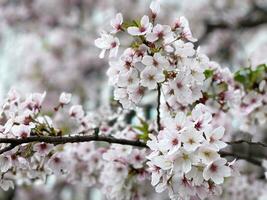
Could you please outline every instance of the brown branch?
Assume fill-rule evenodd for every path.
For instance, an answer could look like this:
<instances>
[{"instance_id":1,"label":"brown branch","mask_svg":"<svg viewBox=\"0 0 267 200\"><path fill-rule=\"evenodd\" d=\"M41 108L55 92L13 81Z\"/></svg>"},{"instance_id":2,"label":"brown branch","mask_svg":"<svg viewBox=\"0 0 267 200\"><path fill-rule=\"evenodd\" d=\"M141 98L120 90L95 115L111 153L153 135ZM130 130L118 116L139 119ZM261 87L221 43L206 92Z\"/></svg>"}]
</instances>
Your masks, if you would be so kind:
<instances>
[{"instance_id":1,"label":"brown branch","mask_svg":"<svg viewBox=\"0 0 267 200\"><path fill-rule=\"evenodd\" d=\"M244 154L242 154L231 152L220 151L220 155L223 157L231 157L243 160L245 160L253 164L258 166L262 166L262 162L260 160L256 159Z\"/></svg>"},{"instance_id":2,"label":"brown branch","mask_svg":"<svg viewBox=\"0 0 267 200\"><path fill-rule=\"evenodd\" d=\"M267 22L267 10L264 9L259 7L256 5L254 5L245 17L241 18L236 24L231 24L227 22L223 21L217 22L215 23L208 20L206 21L205 26L205 33L203 33L202 38L201 36L196 44L197 46L201 44L207 39L209 34L210 34L216 30L226 30L224 29L233 30L239 30L253 28L263 24L266 24Z\"/></svg>"},{"instance_id":3,"label":"brown branch","mask_svg":"<svg viewBox=\"0 0 267 200\"><path fill-rule=\"evenodd\" d=\"M65 136L33 136L25 138L0 138L0 144L10 144L10 145L0 150L0 154L2 154L6 152L11 150L17 146L33 142L43 142L52 144L56 145L70 143L76 143L96 141L119 144L124 145L128 145L143 148L147 148L149 147L145 143L138 140L134 141L135 140L120 139L109 136L100 136L97 134L93 134L95 135L87 135ZM248 155L231 152L219 151L221 152L219 152L222 157L233 157L239 159L245 160L251 163L256 165L261 166L261 161L257 159L253 158ZM239 141L228 142L229 145L246 143L250 145L257 145L265 147L267 147L267 145L259 142L254 143L243 140L237 140Z\"/></svg>"},{"instance_id":4,"label":"brown branch","mask_svg":"<svg viewBox=\"0 0 267 200\"><path fill-rule=\"evenodd\" d=\"M17 146L18 145L11 144L10 145L1 149L0 150L0 155L11 150Z\"/></svg>"},{"instance_id":5,"label":"brown branch","mask_svg":"<svg viewBox=\"0 0 267 200\"><path fill-rule=\"evenodd\" d=\"M160 103L161 91L161 87L159 83L157 85L157 125L158 133L161 129L161 124L160 120L161 122L160 115Z\"/></svg>"},{"instance_id":6,"label":"brown branch","mask_svg":"<svg viewBox=\"0 0 267 200\"><path fill-rule=\"evenodd\" d=\"M93 135L82 135L61 137L59 136L33 136L25 138L0 138L0 144L3 143L10 144L10 146L8 146L0 150L0 154L11 150L17 146L22 145L20 144L25 144L33 142L43 142L52 144L56 145L68 143L77 143L95 141L99 141L103 142L119 144L124 145L129 145L139 147L147 147L145 143L142 142L137 140L137 141L123 139L119 139L112 137L103 136L99 136L97 134Z\"/></svg>"},{"instance_id":7,"label":"brown branch","mask_svg":"<svg viewBox=\"0 0 267 200\"><path fill-rule=\"evenodd\" d=\"M244 140L236 140L238 141L225 142L229 145L241 144L244 143L250 145L255 145L265 147L267 147L267 144L260 142L252 142Z\"/></svg>"}]
</instances>

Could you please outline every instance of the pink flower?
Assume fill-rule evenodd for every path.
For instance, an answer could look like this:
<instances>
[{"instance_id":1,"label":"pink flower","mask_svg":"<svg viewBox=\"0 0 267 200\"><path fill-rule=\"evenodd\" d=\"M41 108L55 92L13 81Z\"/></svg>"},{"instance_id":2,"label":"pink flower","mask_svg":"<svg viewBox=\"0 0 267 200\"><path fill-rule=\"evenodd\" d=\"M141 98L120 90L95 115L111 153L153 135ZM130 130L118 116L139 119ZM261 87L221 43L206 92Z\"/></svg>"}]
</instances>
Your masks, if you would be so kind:
<instances>
[{"instance_id":1,"label":"pink flower","mask_svg":"<svg viewBox=\"0 0 267 200\"><path fill-rule=\"evenodd\" d=\"M117 13L115 19L112 19L111 22L111 26L113 27L113 31L112 29L111 33L116 33L122 30L123 18L122 14L121 13Z\"/></svg>"},{"instance_id":2,"label":"pink flower","mask_svg":"<svg viewBox=\"0 0 267 200\"><path fill-rule=\"evenodd\" d=\"M54 174L59 175L63 173L65 168L66 168L66 164L64 160L64 159L61 154L57 153L55 154L48 160L47 165L52 171Z\"/></svg>"},{"instance_id":3,"label":"pink flower","mask_svg":"<svg viewBox=\"0 0 267 200\"><path fill-rule=\"evenodd\" d=\"M157 83L162 82L165 80L165 76L163 75L162 71L152 66L147 66L141 73L141 85L145 87L146 87L151 90L156 88L157 87Z\"/></svg>"},{"instance_id":4,"label":"pink flower","mask_svg":"<svg viewBox=\"0 0 267 200\"><path fill-rule=\"evenodd\" d=\"M147 34L146 39L150 42L154 42L160 39L165 39L163 40L171 41L172 37L173 39L172 35L173 35L171 31L171 27L167 25L162 25L158 24L153 28L152 32Z\"/></svg>"},{"instance_id":5,"label":"pink flower","mask_svg":"<svg viewBox=\"0 0 267 200\"><path fill-rule=\"evenodd\" d=\"M221 149L227 146L228 145L224 142L220 140L223 138L225 129L223 128L225 127L220 126L213 130L210 129L212 128L207 128L209 129L204 131L206 138L206 139L209 143L211 148L215 148L214 149L219 151Z\"/></svg>"},{"instance_id":6,"label":"pink flower","mask_svg":"<svg viewBox=\"0 0 267 200\"><path fill-rule=\"evenodd\" d=\"M149 21L149 17L145 15L146 16L143 16L140 22L140 27L129 27L127 30L130 35L137 36L144 35L151 31L152 25Z\"/></svg>"},{"instance_id":7,"label":"pink flower","mask_svg":"<svg viewBox=\"0 0 267 200\"><path fill-rule=\"evenodd\" d=\"M62 92L59 98L59 101L61 105L65 105L69 104L71 100L72 94L63 92L63 94Z\"/></svg>"},{"instance_id":8,"label":"pink flower","mask_svg":"<svg viewBox=\"0 0 267 200\"><path fill-rule=\"evenodd\" d=\"M95 42L96 47L101 48L99 49L103 49L102 50L99 56L100 58L104 58L104 57L106 50L110 50L110 54L109 57L116 57L117 55L120 43L118 38L106 33L107 32L101 32L101 38L96 39Z\"/></svg>"},{"instance_id":9,"label":"pink flower","mask_svg":"<svg viewBox=\"0 0 267 200\"><path fill-rule=\"evenodd\" d=\"M38 143L34 145L33 150L37 152L39 155L44 156L48 154L54 146L53 144L49 144L45 143L41 142L43 143Z\"/></svg>"},{"instance_id":10,"label":"pink flower","mask_svg":"<svg viewBox=\"0 0 267 200\"><path fill-rule=\"evenodd\" d=\"M75 105L71 107L69 111L69 114L70 116L75 118L78 119L82 118L84 115L84 111L81 105Z\"/></svg>"},{"instance_id":11,"label":"pink flower","mask_svg":"<svg viewBox=\"0 0 267 200\"><path fill-rule=\"evenodd\" d=\"M22 138L26 138L30 136L31 131L31 127L23 124L19 125L16 125L12 127L12 133L16 136Z\"/></svg>"},{"instance_id":12,"label":"pink flower","mask_svg":"<svg viewBox=\"0 0 267 200\"><path fill-rule=\"evenodd\" d=\"M206 166L203 172L203 176L206 181L207 181L210 179L216 184L222 184L224 181L224 177L229 177L231 174L231 170L229 166L226 166L226 159L220 158Z\"/></svg>"},{"instance_id":13,"label":"pink flower","mask_svg":"<svg viewBox=\"0 0 267 200\"><path fill-rule=\"evenodd\" d=\"M150 5L150 7L152 14L152 18L155 19L159 13L160 11L160 4L158 0L154 0L156 1L152 1Z\"/></svg>"}]
</instances>

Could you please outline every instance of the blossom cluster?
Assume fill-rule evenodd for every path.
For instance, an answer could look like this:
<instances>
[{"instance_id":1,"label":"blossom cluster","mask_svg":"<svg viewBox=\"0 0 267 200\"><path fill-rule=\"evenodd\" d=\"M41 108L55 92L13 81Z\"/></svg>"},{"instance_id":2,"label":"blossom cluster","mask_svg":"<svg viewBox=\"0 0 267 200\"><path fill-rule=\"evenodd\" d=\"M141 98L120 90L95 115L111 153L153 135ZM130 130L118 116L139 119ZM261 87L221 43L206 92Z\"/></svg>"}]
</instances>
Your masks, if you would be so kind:
<instances>
[{"instance_id":1,"label":"blossom cluster","mask_svg":"<svg viewBox=\"0 0 267 200\"><path fill-rule=\"evenodd\" d=\"M103 159L107 162L102 170L100 178L100 182L103 186L101 189L106 196L110 199L116 199L120 200L127 199L142 199L146 194L144 188L145 183L149 184L149 173L146 166L146 150L142 150L128 146L124 146L113 144L103 155Z\"/></svg>"},{"instance_id":2,"label":"blossom cluster","mask_svg":"<svg viewBox=\"0 0 267 200\"><path fill-rule=\"evenodd\" d=\"M204 200L207 196L218 195L219 185L223 183L225 177L229 177L231 174L231 168L229 163L227 163L226 159L220 157L219 151L228 145L222 141L224 133L224 128L222 127L213 128L211 124L212 116L206 107L202 104L198 104L192 111L190 115L180 112L173 118L172 117L164 119L164 129L160 131L158 136L150 135L151 140L148 141L147 144L153 152L148 157L149 161L148 164L152 172L152 185L155 186L157 192L161 192L168 189L170 197L173 199L190 199L190 197L197 197Z\"/></svg>"},{"instance_id":3,"label":"blossom cluster","mask_svg":"<svg viewBox=\"0 0 267 200\"><path fill-rule=\"evenodd\" d=\"M14 187L14 180L20 177L22 182L26 182L37 179L45 181L47 177L52 174L57 175L61 175L69 181L73 183L77 182L81 182L85 185L91 185L95 183L95 177L90 174L95 174L101 166L98 161L102 155L102 150L94 147L94 144L67 144L60 147L52 144L41 142L32 142L19 145L9 151L4 152L0 156L0 160L1 182L0 187L6 190L11 187ZM34 93L27 96L26 98L12 88L9 93L1 109L1 120L0 133L2 138L26 139L35 136L39 136L62 137L65 133L55 126L53 119L49 116L42 113L42 108L46 93ZM90 134L93 128L92 122L84 112L80 105L72 105L69 110L69 115L77 120L77 130L70 129L75 132L70 135L74 135L80 132ZM58 110L63 108L71 102L71 94L67 93L62 93L59 98L58 106L55 107L55 114L57 114ZM1 144L1 149L9 147L9 144Z\"/></svg>"},{"instance_id":4,"label":"blossom cluster","mask_svg":"<svg viewBox=\"0 0 267 200\"><path fill-rule=\"evenodd\" d=\"M152 172L152 184L158 193L168 189L170 197L174 199L196 197L203 199L212 194L216 194L218 185L223 183L225 177L231 176L231 168L225 159L220 157L219 150L227 146L222 140L224 133L224 127L212 127L212 115L204 105L199 103L203 99L203 95L209 83L206 74L208 69L218 77L212 80L216 85L227 84L232 81L231 72L222 69L207 58L199 49L195 50L193 44L196 40L192 35L187 21L183 16L176 20L172 26L156 24L156 19L159 14L160 8L158 1L153 1L150 6L152 16L143 16L140 21L135 20L131 23L124 22L122 14L118 13L111 23L112 29L110 33L102 32L101 37L95 40L95 45L101 49L100 58L103 58L108 49L110 53L110 67L108 71L109 81L114 87L114 99L119 101L123 107L127 109L139 104L143 96L149 91L157 90L163 93L164 103L170 112L166 114L162 124L163 128L156 136L150 133L150 139L147 144L153 152L148 157L148 164ZM119 32L127 32L132 39L132 43L122 53L117 59L117 55L120 51L120 41L115 35ZM225 91L220 91L222 97L218 101L222 106L227 100ZM191 111L189 105L194 105ZM185 112L188 111L189 117Z\"/></svg>"},{"instance_id":5,"label":"blossom cluster","mask_svg":"<svg viewBox=\"0 0 267 200\"><path fill-rule=\"evenodd\" d=\"M107 32L101 32L101 37L95 40L95 45L101 49L100 58L104 58L108 50L110 67L107 72L110 84L114 86L114 99L119 101L123 108L127 110L136 106L141 106L142 98L156 91L158 96L157 125L152 121L147 121L136 115L137 119L141 122L141 126L135 126L129 122L124 122L125 113L121 109L119 115L110 113L106 109L102 116L95 112L90 114L84 110L83 105L71 105L72 94L62 93L53 111L46 114L43 109L46 93L35 93L24 97L14 90L10 91L0 111L0 132L1 138L10 138L24 140L31 137L48 136L63 139L68 136L76 136L93 135L98 139L104 136L110 139L124 139L143 144L144 149L128 145L115 144L107 145L98 142L65 144L38 142L31 142L19 145L15 147L1 144L1 150L12 147L0 155L0 187L6 190L14 185L14 181L28 183L37 179L45 181L48 176L55 175L75 184L80 183L86 186L99 186L108 199L128 200L135 199L155 199L152 189L159 193L167 191L170 198L179 200L212 198L222 192L221 186L227 178L233 175L235 161L229 163L222 155L222 150L228 145L224 142L225 129L222 125L219 115L228 116L239 110L251 124L264 124L266 120L266 64L254 69L246 69L235 74L213 62L195 46L196 39L192 36L187 19L183 16L174 21L172 25L165 25L157 23L160 12L160 6L158 1L154 1L150 4L151 16L145 15L139 20L125 21L122 14L118 13L111 23L111 30ZM126 33L127 41L131 41L123 50L124 42L118 38L122 33ZM66 115L70 117L70 123L58 125L57 120L65 120ZM266 160L261 165L266 168ZM62 57L57 50L55 55ZM54 50L61 49L55 46ZM150 180L152 187L148 184Z\"/></svg>"},{"instance_id":6,"label":"blossom cluster","mask_svg":"<svg viewBox=\"0 0 267 200\"><path fill-rule=\"evenodd\" d=\"M153 196L152 187L147 187L149 182L150 174L146 165L148 150L134 147L115 144L108 146L95 143L69 143L60 145L41 142L30 142L18 146L0 155L0 164L1 176L0 187L5 190L15 187L14 183L19 184L30 184L36 180L44 182L50 177L56 176L63 179L67 182L73 184L81 184L84 186L99 186L109 199L149 199L148 195ZM99 126L99 135L107 136L111 136L115 138L126 139L134 141L138 139L139 133L118 118L110 125L108 124L112 114L106 114L107 110L103 113L105 117L99 118L96 114L92 117L89 113L85 112L81 105L71 105L71 94L63 92L60 96L57 104L54 108L52 116L43 115L42 110L45 99L46 93L35 93L25 97L12 88L8 95L1 110L1 119L3 123L1 126L1 138L25 139L36 136L47 136L64 139L64 137L82 135L92 135L97 125ZM67 132L64 131L63 127L57 128L55 124L58 114L64 111L75 121L74 127ZM1 144L1 150L9 145Z\"/></svg>"},{"instance_id":7,"label":"blossom cluster","mask_svg":"<svg viewBox=\"0 0 267 200\"><path fill-rule=\"evenodd\" d=\"M130 108L139 104L146 92L152 91L162 86L162 90L165 97L170 106L174 108L177 103L186 106L194 102L203 96L201 91L205 77L203 73L209 62L208 58L195 49L193 44L196 40L191 33L187 19L185 17L181 17L175 20L172 25L168 25L156 24L155 20L159 13L160 8L158 2L153 1L150 7L152 14L151 18L146 15L142 17L140 21L136 20L130 23L123 21L123 17L121 13L117 14L115 19L111 21L112 28L109 33L102 31L101 38L95 39L95 45L102 50L100 56L102 59L106 51L109 50L110 63L110 67L107 72L109 78L109 82L115 87L114 95L114 99L119 101L125 108ZM120 42L116 34L120 32L124 32L131 37L132 42L128 47L120 52ZM117 54L121 55L117 58Z\"/></svg>"},{"instance_id":8,"label":"blossom cluster","mask_svg":"<svg viewBox=\"0 0 267 200\"><path fill-rule=\"evenodd\" d=\"M240 120L240 130L245 131L243 132L254 133L253 129L258 126L261 127L265 125L267 121L267 89L266 85L267 77L267 65L263 64L255 67L245 68L241 69L235 73L235 79L241 89L242 87L242 97L240 103L236 108L240 114L238 116L243 120Z\"/></svg>"}]
</instances>

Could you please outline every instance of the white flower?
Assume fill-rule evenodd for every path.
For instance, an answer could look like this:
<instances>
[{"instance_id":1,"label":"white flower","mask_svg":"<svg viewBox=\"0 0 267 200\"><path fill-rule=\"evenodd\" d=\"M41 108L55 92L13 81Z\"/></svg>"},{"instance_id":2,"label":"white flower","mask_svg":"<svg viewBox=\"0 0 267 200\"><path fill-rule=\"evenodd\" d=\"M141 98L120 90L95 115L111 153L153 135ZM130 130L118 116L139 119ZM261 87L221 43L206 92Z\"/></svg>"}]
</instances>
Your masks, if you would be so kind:
<instances>
[{"instance_id":1,"label":"white flower","mask_svg":"<svg viewBox=\"0 0 267 200\"><path fill-rule=\"evenodd\" d=\"M205 164L209 164L220 157L220 155L213 149L209 147L203 146L204 147L200 147L198 151L198 156L201 161Z\"/></svg>"},{"instance_id":2,"label":"white flower","mask_svg":"<svg viewBox=\"0 0 267 200\"><path fill-rule=\"evenodd\" d=\"M83 117L84 115L84 111L81 105L76 105L72 106L69 110L69 115L72 117L79 119Z\"/></svg>"},{"instance_id":3,"label":"white flower","mask_svg":"<svg viewBox=\"0 0 267 200\"><path fill-rule=\"evenodd\" d=\"M136 86L138 87L132 87L127 89L127 91L129 95L130 100L136 104L138 104L141 100L144 95L145 91L144 87L140 86Z\"/></svg>"},{"instance_id":4,"label":"white flower","mask_svg":"<svg viewBox=\"0 0 267 200\"><path fill-rule=\"evenodd\" d=\"M23 124L19 125L16 125L12 127L12 132L15 136L23 138L26 138L30 136L31 131L31 127Z\"/></svg>"},{"instance_id":5,"label":"white flower","mask_svg":"<svg viewBox=\"0 0 267 200\"><path fill-rule=\"evenodd\" d=\"M0 156L0 170L2 173L5 172L12 167L11 161L9 156L1 155Z\"/></svg>"},{"instance_id":6,"label":"white flower","mask_svg":"<svg viewBox=\"0 0 267 200\"><path fill-rule=\"evenodd\" d=\"M151 161L153 164L154 165L159 167L163 170L168 170L172 168L173 166L173 161L170 159L171 158L163 155L158 155L160 156L153 157L151 160Z\"/></svg>"},{"instance_id":7,"label":"white flower","mask_svg":"<svg viewBox=\"0 0 267 200\"><path fill-rule=\"evenodd\" d=\"M113 31L112 29L111 33L115 33L119 32L122 28L123 21L123 17L121 13L117 13L115 18L111 20L111 26L113 27Z\"/></svg>"},{"instance_id":8,"label":"white flower","mask_svg":"<svg viewBox=\"0 0 267 200\"><path fill-rule=\"evenodd\" d=\"M192 184L192 182L184 176L176 175L172 178L173 186L173 190L174 190L172 195L169 196L174 197L171 199L189 199L185 197L187 197L194 196L196 191Z\"/></svg>"},{"instance_id":9,"label":"white flower","mask_svg":"<svg viewBox=\"0 0 267 200\"><path fill-rule=\"evenodd\" d=\"M120 69L121 67L120 62L116 61L111 61L110 60L109 65L110 66L106 73L109 78L109 84L114 85L118 82L119 75L120 73Z\"/></svg>"},{"instance_id":10,"label":"white flower","mask_svg":"<svg viewBox=\"0 0 267 200\"><path fill-rule=\"evenodd\" d=\"M152 14L152 18L156 18L157 14L158 15L160 11L160 4L158 0L155 0L151 2L150 7Z\"/></svg>"},{"instance_id":11,"label":"white flower","mask_svg":"<svg viewBox=\"0 0 267 200\"><path fill-rule=\"evenodd\" d=\"M114 99L116 100L120 100L118 101L122 104L123 108L128 109L132 107L133 106L133 102L129 99L129 94L127 93L127 89L125 88L115 88L114 91Z\"/></svg>"},{"instance_id":12,"label":"white flower","mask_svg":"<svg viewBox=\"0 0 267 200\"><path fill-rule=\"evenodd\" d=\"M196 131L194 128L190 128L192 129L188 129L182 133L181 138L181 140L183 144L184 149L187 151L195 151L201 144L201 143L204 139L201 132Z\"/></svg>"},{"instance_id":13,"label":"white flower","mask_svg":"<svg viewBox=\"0 0 267 200\"><path fill-rule=\"evenodd\" d=\"M137 169L140 168L144 167L143 166L143 164L145 160L145 154L144 150L133 149L130 156L131 157L130 160L133 167Z\"/></svg>"},{"instance_id":14,"label":"white flower","mask_svg":"<svg viewBox=\"0 0 267 200\"><path fill-rule=\"evenodd\" d=\"M173 169L177 174L182 175L183 173L187 173L191 170L192 166L192 162L195 160L195 156L193 154L181 149L181 151L175 157L174 165Z\"/></svg>"},{"instance_id":15,"label":"white flower","mask_svg":"<svg viewBox=\"0 0 267 200\"><path fill-rule=\"evenodd\" d=\"M49 116L45 115L43 116L38 116L36 119L36 121L40 123L50 125L48 126L53 127L53 122L51 118ZM35 126L31 127L34 128L34 127Z\"/></svg>"},{"instance_id":16,"label":"white flower","mask_svg":"<svg viewBox=\"0 0 267 200\"><path fill-rule=\"evenodd\" d=\"M158 140L156 136L152 134L149 134L150 141L149 139L147 142L147 146L152 150L153 150L155 155L157 156L158 150L159 150L158 146L159 148L158 144Z\"/></svg>"},{"instance_id":17,"label":"white flower","mask_svg":"<svg viewBox=\"0 0 267 200\"><path fill-rule=\"evenodd\" d=\"M65 105L69 104L71 100L72 94L63 92L63 94L62 92L59 98L59 101L61 105Z\"/></svg>"},{"instance_id":18,"label":"white flower","mask_svg":"<svg viewBox=\"0 0 267 200\"><path fill-rule=\"evenodd\" d=\"M194 122L195 126L195 128L199 131L203 130L207 130L208 129L210 125L209 123L210 123L212 119L212 115L211 114L208 110L208 109L205 105L201 104L197 104L193 110L192 111L192 121Z\"/></svg>"},{"instance_id":19,"label":"white flower","mask_svg":"<svg viewBox=\"0 0 267 200\"><path fill-rule=\"evenodd\" d=\"M143 16L140 22L140 27L130 27L127 29L129 34L135 36L144 35L149 32L150 32L151 28L152 28L152 24L149 21L149 17L145 15L146 16Z\"/></svg>"},{"instance_id":20,"label":"white flower","mask_svg":"<svg viewBox=\"0 0 267 200\"><path fill-rule=\"evenodd\" d=\"M177 132L181 132L185 130L187 128L193 127L193 123L190 121L188 119L185 113L183 112L178 112L175 117L174 119L169 117L165 119L163 119L166 127L166 129L171 130L176 130Z\"/></svg>"},{"instance_id":21,"label":"white flower","mask_svg":"<svg viewBox=\"0 0 267 200\"><path fill-rule=\"evenodd\" d=\"M192 42L198 41L194 38L193 38L189 25L188 20L183 16L182 16L177 20L175 22L173 28L176 29L182 29L182 37Z\"/></svg>"},{"instance_id":22,"label":"white flower","mask_svg":"<svg viewBox=\"0 0 267 200\"><path fill-rule=\"evenodd\" d=\"M147 162L148 167L149 165L149 171L151 171L152 172L151 177L151 182L152 186L154 186L158 184L163 174L163 170L159 167L155 165L151 162L149 161L150 162Z\"/></svg>"},{"instance_id":23,"label":"white flower","mask_svg":"<svg viewBox=\"0 0 267 200\"><path fill-rule=\"evenodd\" d=\"M29 96L25 101L25 103L24 101L25 107L29 108L31 110L40 110L41 108L41 106L46 96L46 92L42 93L34 93Z\"/></svg>"},{"instance_id":24,"label":"white flower","mask_svg":"<svg viewBox=\"0 0 267 200\"><path fill-rule=\"evenodd\" d=\"M162 72L156 68L151 66L147 66L141 73L141 85L145 87L146 87L151 90L151 89L155 89L157 87L157 83L162 82L166 79L165 78Z\"/></svg>"},{"instance_id":25,"label":"white flower","mask_svg":"<svg viewBox=\"0 0 267 200\"><path fill-rule=\"evenodd\" d=\"M189 43L185 43L181 40L178 40L174 42L175 52L175 54L182 58L190 57L194 55L195 53L194 46L193 44L188 42Z\"/></svg>"},{"instance_id":26,"label":"white flower","mask_svg":"<svg viewBox=\"0 0 267 200\"><path fill-rule=\"evenodd\" d=\"M160 134L164 135L163 136L162 140L159 141L162 148L160 149L165 149L169 151L169 154L173 154L173 153L177 152L177 150L181 147L181 143L180 134L174 130L170 131L168 129L164 129Z\"/></svg>"},{"instance_id":27,"label":"white flower","mask_svg":"<svg viewBox=\"0 0 267 200\"><path fill-rule=\"evenodd\" d=\"M220 126L213 130L210 129L212 128L208 128L208 130L205 130L204 133L206 137L206 140L209 142L210 146L210 147L215 148L215 150L219 151L221 149L227 146L227 144L220 140L223 138L225 129L223 128L225 127Z\"/></svg>"},{"instance_id":28,"label":"white flower","mask_svg":"<svg viewBox=\"0 0 267 200\"><path fill-rule=\"evenodd\" d=\"M133 68L131 69L126 73L119 75L117 85L120 87L124 87L133 88L138 86L139 84L139 78L138 71L135 69Z\"/></svg>"},{"instance_id":29,"label":"white flower","mask_svg":"<svg viewBox=\"0 0 267 200\"><path fill-rule=\"evenodd\" d=\"M7 95L7 99L11 102L16 102L20 100L20 95L17 90L16 91L13 87L12 89L10 89Z\"/></svg>"},{"instance_id":30,"label":"white flower","mask_svg":"<svg viewBox=\"0 0 267 200\"><path fill-rule=\"evenodd\" d=\"M147 55L143 57L142 63L147 66L153 66L157 68L158 69L163 69L168 68L169 64L168 60L163 56L159 53L155 53L153 57Z\"/></svg>"},{"instance_id":31,"label":"white flower","mask_svg":"<svg viewBox=\"0 0 267 200\"><path fill-rule=\"evenodd\" d=\"M192 92L189 87L189 81L190 81L186 73L188 72L181 72L177 74L174 80L170 81L170 86L173 90L174 94L178 101L179 102L183 104L187 104L187 100L191 95Z\"/></svg>"},{"instance_id":32,"label":"white flower","mask_svg":"<svg viewBox=\"0 0 267 200\"><path fill-rule=\"evenodd\" d=\"M39 155L44 156L48 154L54 146L53 144L49 144L45 143L41 142L43 143L38 143L33 146L33 150L37 152Z\"/></svg>"},{"instance_id":33,"label":"white flower","mask_svg":"<svg viewBox=\"0 0 267 200\"><path fill-rule=\"evenodd\" d=\"M0 181L0 187L5 191L6 191L10 188L14 189L14 185L13 181L1 178Z\"/></svg>"},{"instance_id":34,"label":"white flower","mask_svg":"<svg viewBox=\"0 0 267 200\"><path fill-rule=\"evenodd\" d=\"M157 24L152 30L152 32L147 34L146 37L147 41L152 42L154 42L160 39L164 39L165 41L165 43L167 43L172 40L173 40L173 33L171 31L171 27L167 25L163 25Z\"/></svg>"},{"instance_id":35,"label":"white flower","mask_svg":"<svg viewBox=\"0 0 267 200\"><path fill-rule=\"evenodd\" d=\"M224 177L228 177L231 175L231 171L230 167L226 166L225 164L227 163L226 159L220 158L215 161L211 163L207 166L205 168L203 172L203 176L206 181L207 181L210 179L216 184L222 184L224 181Z\"/></svg>"},{"instance_id":36,"label":"white flower","mask_svg":"<svg viewBox=\"0 0 267 200\"><path fill-rule=\"evenodd\" d=\"M42 92L44 93L35 93L31 95L31 98L33 102L34 102L36 107L40 108L46 96L46 92Z\"/></svg>"},{"instance_id":37,"label":"white flower","mask_svg":"<svg viewBox=\"0 0 267 200\"><path fill-rule=\"evenodd\" d=\"M104 58L104 57L106 50L110 50L110 54L109 57L116 57L117 55L120 43L118 38L106 33L107 32L101 32L101 38L96 39L95 42L96 47L101 48L99 49L103 49L102 50L99 56L100 58Z\"/></svg>"},{"instance_id":38,"label":"white flower","mask_svg":"<svg viewBox=\"0 0 267 200\"><path fill-rule=\"evenodd\" d=\"M58 153L55 154L48 160L47 165L52 171L54 174L58 175L62 174L64 169L66 168L66 164L62 155Z\"/></svg>"},{"instance_id":39,"label":"white flower","mask_svg":"<svg viewBox=\"0 0 267 200\"><path fill-rule=\"evenodd\" d=\"M204 180L203 175L204 165L201 165L197 166L193 166L190 172L189 171L186 175L187 178L192 179L193 184L196 185L200 185L202 184Z\"/></svg>"}]
</instances>

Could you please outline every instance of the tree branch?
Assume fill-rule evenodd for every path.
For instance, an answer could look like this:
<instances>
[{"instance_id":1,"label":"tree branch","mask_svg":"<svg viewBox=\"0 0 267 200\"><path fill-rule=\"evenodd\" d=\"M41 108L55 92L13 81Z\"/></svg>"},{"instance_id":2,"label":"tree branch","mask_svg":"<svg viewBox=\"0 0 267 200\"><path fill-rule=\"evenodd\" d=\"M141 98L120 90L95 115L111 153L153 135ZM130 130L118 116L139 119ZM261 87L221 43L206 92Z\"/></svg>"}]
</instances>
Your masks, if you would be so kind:
<instances>
[{"instance_id":1,"label":"tree branch","mask_svg":"<svg viewBox=\"0 0 267 200\"><path fill-rule=\"evenodd\" d=\"M223 157L233 157L238 159L245 160L253 164L258 166L262 166L262 162L260 160L256 159L253 158L247 155L243 154L242 154L231 152L220 151L220 155Z\"/></svg>"},{"instance_id":2,"label":"tree branch","mask_svg":"<svg viewBox=\"0 0 267 200\"><path fill-rule=\"evenodd\" d=\"M68 136L64 137L58 136L33 136L25 138L0 138L0 143L10 144L10 145L0 150L0 154L11 150L17 146L22 145L20 144L25 144L33 142L43 142L52 144L56 145L68 143L77 143L95 141L99 141L124 145L129 145L139 147L147 147L145 143L142 142L137 140L137 141L123 139L119 139L112 137L93 135L86 135L84 136L78 135L76 136Z\"/></svg>"},{"instance_id":3,"label":"tree branch","mask_svg":"<svg viewBox=\"0 0 267 200\"><path fill-rule=\"evenodd\" d=\"M236 144L240 144L244 143L250 145L255 145L265 147L267 147L267 144L260 142L252 142L244 140L239 140L235 141L227 142L227 144L232 145Z\"/></svg>"},{"instance_id":4,"label":"tree branch","mask_svg":"<svg viewBox=\"0 0 267 200\"><path fill-rule=\"evenodd\" d=\"M160 120L161 122L160 115L160 103L161 91L161 87L159 83L157 85L157 125L158 133L161 129L161 124Z\"/></svg>"},{"instance_id":5,"label":"tree branch","mask_svg":"<svg viewBox=\"0 0 267 200\"><path fill-rule=\"evenodd\" d=\"M17 146L18 145L12 144L8 145L10 146L5 147L0 150L0 155L11 150Z\"/></svg>"},{"instance_id":6,"label":"tree branch","mask_svg":"<svg viewBox=\"0 0 267 200\"><path fill-rule=\"evenodd\" d=\"M6 152L11 150L17 146L33 142L41 142L48 143L56 145L70 143L77 143L94 141L98 141L102 142L119 144L124 145L128 145L143 148L147 148L149 147L145 143L138 140L134 141L135 140L120 139L109 136L100 136L97 134L93 134L95 135L87 135L65 136L32 136L25 138L0 138L0 144L9 144L11 145L5 147L0 150L0 154L2 154ZM245 160L255 165L261 166L261 161L257 159L253 158L248 155L231 152L220 151L219 154L223 157L233 157L239 159ZM258 142L251 142L243 140L237 140L239 141L226 142L230 145L246 143L249 145L259 145L257 146L267 147L267 144L262 143Z\"/></svg>"},{"instance_id":7,"label":"tree branch","mask_svg":"<svg viewBox=\"0 0 267 200\"><path fill-rule=\"evenodd\" d=\"M205 24L206 28L205 34L204 32L202 36L203 37L200 37L197 43L196 42L197 46L201 44L207 39L208 35L215 31L216 30L230 29L235 30L240 30L244 29L253 28L260 25L265 24L267 23L267 10L264 9L257 6L258 5L253 5L251 9L246 16L242 18L235 24L230 24L224 21L213 23L207 20Z\"/></svg>"}]
</instances>

